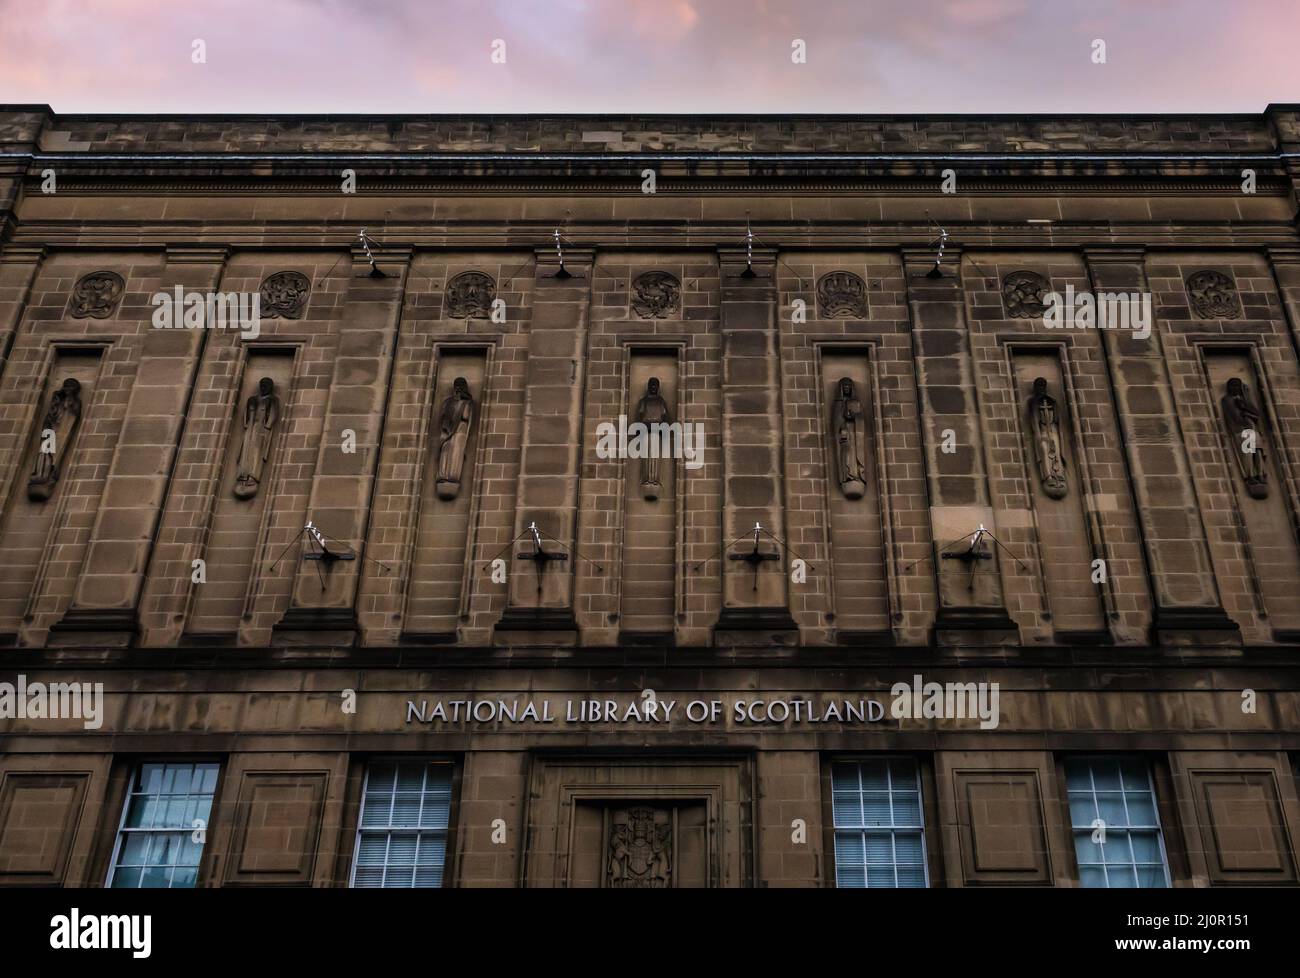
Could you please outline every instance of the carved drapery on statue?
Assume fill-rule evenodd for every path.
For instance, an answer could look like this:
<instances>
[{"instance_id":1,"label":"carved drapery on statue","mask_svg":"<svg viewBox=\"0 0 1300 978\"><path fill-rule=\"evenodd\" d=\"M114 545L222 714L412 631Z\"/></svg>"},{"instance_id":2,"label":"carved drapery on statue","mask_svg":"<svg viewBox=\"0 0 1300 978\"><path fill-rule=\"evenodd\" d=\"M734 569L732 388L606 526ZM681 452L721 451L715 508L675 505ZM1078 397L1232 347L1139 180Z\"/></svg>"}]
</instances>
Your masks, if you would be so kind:
<instances>
[{"instance_id":1,"label":"carved drapery on statue","mask_svg":"<svg viewBox=\"0 0 1300 978\"><path fill-rule=\"evenodd\" d=\"M492 277L484 273L476 271L467 271L454 276L447 284L444 304L447 317L457 319L490 318L493 304L496 297L496 284Z\"/></svg>"},{"instance_id":2,"label":"carved drapery on statue","mask_svg":"<svg viewBox=\"0 0 1300 978\"><path fill-rule=\"evenodd\" d=\"M1239 317L1240 310L1235 283L1229 276L1214 270L1202 270L1188 277L1186 285L1192 308L1201 319L1234 319Z\"/></svg>"},{"instance_id":3,"label":"carved drapery on statue","mask_svg":"<svg viewBox=\"0 0 1300 978\"><path fill-rule=\"evenodd\" d=\"M648 381L646 391L638 403L636 413L636 420L647 427L647 451L641 460L641 488L644 498L652 501L658 499L663 485L662 465L669 463L657 456L664 454L663 429L655 429L652 425L666 425L672 422L671 412L665 399L660 392L660 380L652 376ZM650 450L652 443L658 450Z\"/></svg>"},{"instance_id":4,"label":"carved drapery on statue","mask_svg":"<svg viewBox=\"0 0 1300 978\"><path fill-rule=\"evenodd\" d=\"M1051 288L1048 280L1038 273L1029 271L1017 271L1004 278L1002 292L1004 305L1009 318L1038 318L1044 315L1047 309L1046 300Z\"/></svg>"},{"instance_id":5,"label":"carved drapery on statue","mask_svg":"<svg viewBox=\"0 0 1300 978\"><path fill-rule=\"evenodd\" d=\"M1039 480L1046 495L1054 499L1064 498L1068 493L1068 482L1063 444L1061 412L1055 399L1047 393L1047 381L1041 377L1034 380L1032 394L1029 400L1029 428L1033 439Z\"/></svg>"},{"instance_id":6,"label":"carved drapery on statue","mask_svg":"<svg viewBox=\"0 0 1300 978\"><path fill-rule=\"evenodd\" d=\"M113 272L101 271L83 276L74 287L69 307L69 315L74 318L88 318L101 319L108 318L115 310L124 292L125 282L121 276Z\"/></svg>"},{"instance_id":7,"label":"carved drapery on statue","mask_svg":"<svg viewBox=\"0 0 1300 978\"><path fill-rule=\"evenodd\" d=\"M1251 398L1247 388L1242 379L1233 377L1227 381L1225 394L1220 402L1222 420L1233 456L1248 493L1252 498L1263 499L1268 497L1267 468L1267 438L1261 411Z\"/></svg>"},{"instance_id":8,"label":"carved drapery on statue","mask_svg":"<svg viewBox=\"0 0 1300 978\"><path fill-rule=\"evenodd\" d=\"M77 380L69 378L53 393L46 413L43 417L27 487L28 497L35 502L51 498L63 470L82 411L81 386Z\"/></svg>"},{"instance_id":9,"label":"carved drapery on statue","mask_svg":"<svg viewBox=\"0 0 1300 978\"><path fill-rule=\"evenodd\" d=\"M458 377L454 379L452 392L443 402L439 416L439 437L435 491L438 498L444 500L453 500L458 496L462 481L466 451L475 414L475 403L465 378Z\"/></svg>"},{"instance_id":10,"label":"carved drapery on statue","mask_svg":"<svg viewBox=\"0 0 1300 978\"><path fill-rule=\"evenodd\" d=\"M650 271L638 276L633 283L634 295L631 304L637 315L644 319L670 318L680 308L680 284L676 278L668 272L658 271Z\"/></svg>"},{"instance_id":11,"label":"carved drapery on statue","mask_svg":"<svg viewBox=\"0 0 1300 978\"><path fill-rule=\"evenodd\" d=\"M864 436L862 403L858 397L852 379L845 377L838 382L838 394L832 405L831 418L832 437L835 449L837 481L846 498L854 500L863 498L866 491L866 480L863 453Z\"/></svg>"},{"instance_id":12,"label":"carved drapery on statue","mask_svg":"<svg viewBox=\"0 0 1300 978\"><path fill-rule=\"evenodd\" d=\"M304 314L310 291L310 281L304 274L293 271L282 271L272 275L263 281L260 288L260 315L269 318L300 319Z\"/></svg>"},{"instance_id":13,"label":"carved drapery on statue","mask_svg":"<svg viewBox=\"0 0 1300 978\"><path fill-rule=\"evenodd\" d=\"M243 434L240 451L236 465L236 476L233 490L236 497L246 499L255 496L262 481L271 450L274 433L280 417L280 403L271 378L265 377L259 381L258 391L247 399L243 414Z\"/></svg>"},{"instance_id":14,"label":"carved drapery on statue","mask_svg":"<svg viewBox=\"0 0 1300 978\"><path fill-rule=\"evenodd\" d=\"M826 319L843 318L865 319L867 315L867 285L861 277L848 271L835 271L825 275L817 282L817 299L821 317Z\"/></svg>"},{"instance_id":15,"label":"carved drapery on statue","mask_svg":"<svg viewBox=\"0 0 1300 978\"><path fill-rule=\"evenodd\" d=\"M612 813L606 869L606 885L611 888L667 888L671 886L672 866L672 811L644 806L636 806Z\"/></svg>"}]
</instances>

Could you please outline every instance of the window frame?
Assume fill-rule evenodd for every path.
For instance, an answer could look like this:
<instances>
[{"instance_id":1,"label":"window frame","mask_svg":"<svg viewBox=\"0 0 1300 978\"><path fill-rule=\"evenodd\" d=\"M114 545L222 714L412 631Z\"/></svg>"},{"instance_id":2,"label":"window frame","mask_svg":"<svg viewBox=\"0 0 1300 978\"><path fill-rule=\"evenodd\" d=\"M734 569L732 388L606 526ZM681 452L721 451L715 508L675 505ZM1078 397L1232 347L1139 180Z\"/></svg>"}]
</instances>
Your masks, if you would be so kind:
<instances>
[{"instance_id":1,"label":"window frame","mask_svg":"<svg viewBox=\"0 0 1300 978\"><path fill-rule=\"evenodd\" d=\"M461 775L461 765L458 758L437 754L386 754L355 758L361 773L359 792L356 796L354 815L349 821L354 841L350 851L350 863L342 886L348 889L357 889L355 883L361 840L364 831L382 832L391 835L394 831L413 834L442 832L445 840L442 883L438 889L451 889L454 879L453 872L456 862L454 849L458 816ZM446 766L450 773L450 793L447 828L442 830L422 828L366 830L362 824L371 766L386 763L401 765L415 763Z\"/></svg>"},{"instance_id":2,"label":"window frame","mask_svg":"<svg viewBox=\"0 0 1300 978\"><path fill-rule=\"evenodd\" d=\"M1156 823L1156 831L1165 879L1164 889L1175 889L1175 875L1169 846L1166 839L1167 813L1158 787L1159 779L1154 758L1142 752L1127 751L1103 752L1092 751L1064 754L1059 758L1064 820L1070 856L1074 866L1073 882L1078 889L1101 889L1096 887L1084 887L1082 880L1082 865L1090 866L1094 864L1080 864L1076 842L1076 833L1088 830L1075 828L1070 803L1069 763L1074 762L1094 762L1100 760L1132 760L1140 762L1144 768ZM1117 830L1129 833L1133 828L1125 826ZM1136 889L1160 889L1163 887L1137 887ZM1102 866L1109 882L1109 874L1103 861ZM1108 886L1104 889L1128 889ZM1126 863L1117 865L1133 866L1137 864ZM1150 830L1142 826L1138 831ZM1093 786L1095 781L1090 768ZM1095 786L1092 792L1095 798Z\"/></svg>"},{"instance_id":3,"label":"window frame","mask_svg":"<svg viewBox=\"0 0 1300 978\"><path fill-rule=\"evenodd\" d=\"M836 835L839 828L835 823L834 800L834 765L851 764L859 765L865 762L906 760L912 763L917 773L917 788L921 822L919 828L925 884L917 889L932 889L942 886L942 866L939 861L939 852L932 834L937 823L936 797L930 768L926 757L910 752L873 751L867 753L835 754L825 755L822 767L823 799L823 812L830 817L823 817L824 851L829 854L823 886L839 890ZM911 831L890 828L882 831Z\"/></svg>"},{"instance_id":4,"label":"window frame","mask_svg":"<svg viewBox=\"0 0 1300 978\"><path fill-rule=\"evenodd\" d=\"M207 881L207 863L211 852L209 844L215 816L218 811L226 766L226 758L209 756L185 757L148 755L143 757L124 759L125 777L119 801L119 819L113 834L106 870L102 875L104 888L110 890L119 867L117 863L125 831L135 834L191 834L195 829L128 829L125 824L133 793L132 788L137 776L144 766L151 764L168 765L216 765L217 779L213 790L209 817L204 827L205 836L195 874L194 890L203 887Z\"/></svg>"}]
</instances>

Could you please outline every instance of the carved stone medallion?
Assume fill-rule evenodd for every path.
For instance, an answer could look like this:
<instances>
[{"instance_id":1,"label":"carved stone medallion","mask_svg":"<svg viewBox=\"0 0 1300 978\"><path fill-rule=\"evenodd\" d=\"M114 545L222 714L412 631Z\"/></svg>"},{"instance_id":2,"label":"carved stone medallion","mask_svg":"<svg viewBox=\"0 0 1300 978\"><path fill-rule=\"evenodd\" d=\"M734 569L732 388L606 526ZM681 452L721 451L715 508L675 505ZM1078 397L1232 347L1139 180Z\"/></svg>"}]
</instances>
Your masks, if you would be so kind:
<instances>
[{"instance_id":1,"label":"carved stone medallion","mask_svg":"<svg viewBox=\"0 0 1300 978\"><path fill-rule=\"evenodd\" d=\"M640 275L633 282L634 296L631 304L635 312L643 319L656 319L669 318L680 307L680 284L676 277L664 271L650 271Z\"/></svg>"},{"instance_id":2,"label":"carved stone medallion","mask_svg":"<svg viewBox=\"0 0 1300 978\"><path fill-rule=\"evenodd\" d=\"M485 319L490 318L493 302L496 297L496 284L493 278L485 273L474 271L468 271L459 274L450 279L447 285L445 299L446 318L459 319Z\"/></svg>"},{"instance_id":3,"label":"carved stone medallion","mask_svg":"<svg viewBox=\"0 0 1300 978\"><path fill-rule=\"evenodd\" d=\"M1205 319L1234 319L1240 317L1240 308L1235 283L1229 276L1214 270L1203 270L1193 274L1187 279L1186 286L1192 307L1199 317Z\"/></svg>"},{"instance_id":4,"label":"carved stone medallion","mask_svg":"<svg viewBox=\"0 0 1300 978\"><path fill-rule=\"evenodd\" d=\"M829 273L821 278L817 285L817 296L821 319L841 318L850 318L863 319L867 317L866 284L862 278L850 272L841 270Z\"/></svg>"},{"instance_id":5,"label":"carved stone medallion","mask_svg":"<svg viewBox=\"0 0 1300 978\"><path fill-rule=\"evenodd\" d=\"M611 811L610 834L606 865L606 885L611 888L668 888L671 884L672 860L672 814L670 810L641 806Z\"/></svg>"},{"instance_id":6,"label":"carved stone medallion","mask_svg":"<svg viewBox=\"0 0 1300 978\"><path fill-rule=\"evenodd\" d=\"M310 281L304 274L292 271L282 271L269 276L262 284L260 290L260 314L268 318L300 319L305 310L310 290Z\"/></svg>"},{"instance_id":7,"label":"carved stone medallion","mask_svg":"<svg viewBox=\"0 0 1300 978\"><path fill-rule=\"evenodd\" d=\"M102 271L84 275L74 287L68 313L74 318L88 318L101 319L108 318L115 310L124 292L125 282L121 276L113 272Z\"/></svg>"},{"instance_id":8,"label":"carved stone medallion","mask_svg":"<svg viewBox=\"0 0 1300 978\"><path fill-rule=\"evenodd\" d=\"M1042 317L1046 311L1046 296L1051 290L1050 284L1044 276L1030 271L1018 271L1010 274L1003 281L1002 293L1004 305L1009 317L1023 319Z\"/></svg>"}]
</instances>

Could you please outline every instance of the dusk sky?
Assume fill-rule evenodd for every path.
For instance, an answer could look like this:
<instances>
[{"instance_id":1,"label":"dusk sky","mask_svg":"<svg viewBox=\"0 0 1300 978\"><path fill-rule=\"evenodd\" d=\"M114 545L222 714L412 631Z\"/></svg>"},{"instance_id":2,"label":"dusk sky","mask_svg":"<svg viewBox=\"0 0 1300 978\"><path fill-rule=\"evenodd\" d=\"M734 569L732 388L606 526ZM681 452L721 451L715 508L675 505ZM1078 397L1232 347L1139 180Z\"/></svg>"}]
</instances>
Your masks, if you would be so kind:
<instances>
[{"instance_id":1,"label":"dusk sky","mask_svg":"<svg viewBox=\"0 0 1300 978\"><path fill-rule=\"evenodd\" d=\"M49 103L57 112L848 112L852 113L1185 112L1259 112L1270 102L1300 101L1300 0L299 0L38 0L0 0L0 103ZM794 40L806 42L807 63L792 63ZM1105 41L1106 63L1093 63L1094 40ZM492 63L493 44L504 40L505 64ZM207 63L192 62L195 40L203 41Z\"/></svg>"}]
</instances>

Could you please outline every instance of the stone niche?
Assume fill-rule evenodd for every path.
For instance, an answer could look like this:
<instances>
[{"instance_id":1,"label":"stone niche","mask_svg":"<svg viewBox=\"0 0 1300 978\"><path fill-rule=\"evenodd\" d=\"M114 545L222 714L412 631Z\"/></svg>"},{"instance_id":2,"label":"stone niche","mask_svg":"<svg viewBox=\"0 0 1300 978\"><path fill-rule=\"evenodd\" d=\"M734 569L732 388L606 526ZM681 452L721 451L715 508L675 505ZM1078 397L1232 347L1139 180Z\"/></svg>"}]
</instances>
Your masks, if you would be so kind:
<instances>
[{"instance_id":1,"label":"stone niche","mask_svg":"<svg viewBox=\"0 0 1300 978\"><path fill-rule=\"evenodd\" d=\"M623 498L624 502L620 628L629 638L672 635L676 606L679 528L678 489L683 462L671 456L673 447L680 447L678 440L670 436L659 438L660 459L627 458L624 462ZM629 427L644 418L647 422L667 416L682 432L687 419L681 418L678 394L678 351L672 350L634 349L630 351L627 369L628 385L625 413ZM648 391L651 379L658 380L658 394Z\"/></svg>"},{"instance_id":2,"label":"stone niche","mask_svg":"<svg viewBox=\"0 0 1300 978\"><path fill-rule=\"evenodd\" d=\"M825 464L830 549L832 562L835 626L841 639L886 641L890 635L889 606L880 487L880 451L875 376L868 349L848 350L825 348L820 353L821 373L820 412L826 449Z\"/></svg>"},{"instance_id":3,"label":"stone niche","mask_svg":"<svg viewBox=\"0 0 1300 978\"><path fill-rule=\"evenodd\" d=\"M1011 352L1015 410L1021 436L1028 503L1037 539L1041 585L1045 590L1053 628L1059 639L1073 641L1099 641L1107 636L1105 612L1100 585L1092 582L1092 561L1100 556L1089 533L1086 511L1088 488L1075 436L1073 396L1058 348L1012 348Z\"/></svg>"},{"instance_id":4,"label":"stone niche","mask_svg":"<svg viewBox=\"0 0 1300 978\"><path fill-rule=\"evenodd\" d=\"M285 451L295 363L294 350L286 348L263 348L249 347L231 408L217 480L213 487L207 543L201 555L206 565L206 583L192 588L192 602L186 630L188 637L226 641L232 638L239 628L255 574L257 554L265 536L270 501L275 495L279 462ZM269 378L278 407L275 423L256 440L248 438L250 399L254 401L251 424L261 424L265 412L260 384ZM259 475L255 487L248 479L240 480L241 469ZM252 453L261 457L259 466L244 457Z\"/></svg>"},{"instance_id":5,"label":"stone niche","mask_svg":"<svg viewBox=\"0 0 1300 978\"><path fill-rule=\"evenodd\" d=\"M74 486L73 479L82 456L83 436L90 422L101 362L99 348L57 348L33 413L30 434L13 478L0 536L0 631L13 633L26 612L39 571L64 521L60 517L70 503L70 493L77 492L78 508L92 514L97 510L103 486L101 479ZM57 410L58 423L47 428L56 396L66 403L69 380L78 383L75 408Z\"/></svg>"},{"instance_id":6,"label":"stone niche","mask_svg":"<svg viewBox=\"0 0 1300 978\"><path fill-rule=\"evenodd\" d=\"M1300 580L1300 553L1295 515L1291 510L1281 446L1266 391L1261 385L1249 349L1206 346L1201 349L1210 408L1223 450L1223 474L1232 489L1251 572L1249 576L1276 638L1285 641L1300 641L1300 608L1295 583ZM1229 386L1234 379L1242 382L1241 397L1246 410L1230 412L1225 403L1230 397ZM1248 421L1252 412L1259 414L1256 424Z\"/></svg>"},{"instance_id":7,"label":"stone niche","mask_svg":"<svg viewBox=\"0 0 1300 978\"><path fill-rule=\"evenodd\" d=\"M405 635L454 640L463 609L474 520L480 498L478 484L480 436L486 422L485 412L488 357L486 348L445 346L439 348L428 414L418 498L417 527L407 599L404 629ZM457 391L457 379L465 382Z\"/></svg>"}]
</instances>

